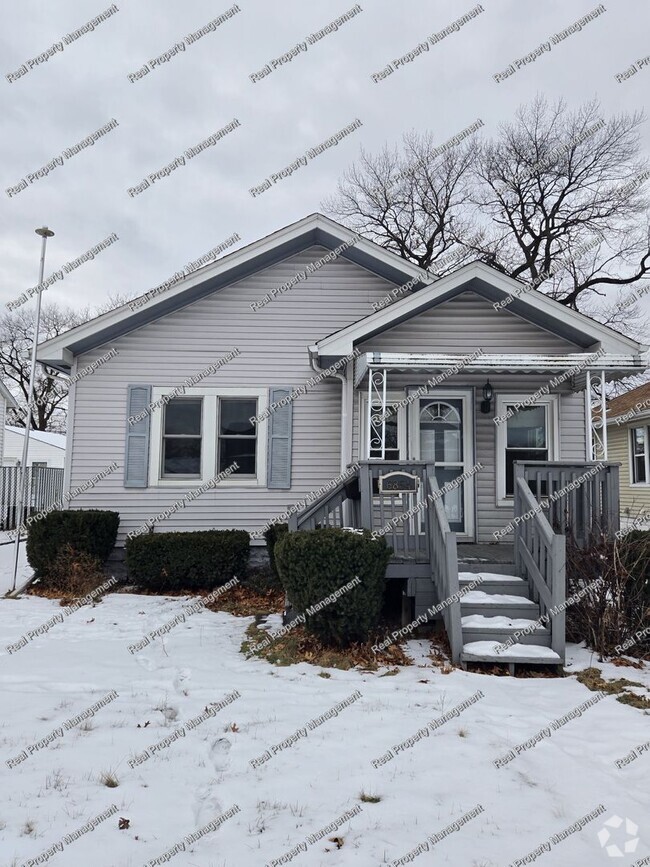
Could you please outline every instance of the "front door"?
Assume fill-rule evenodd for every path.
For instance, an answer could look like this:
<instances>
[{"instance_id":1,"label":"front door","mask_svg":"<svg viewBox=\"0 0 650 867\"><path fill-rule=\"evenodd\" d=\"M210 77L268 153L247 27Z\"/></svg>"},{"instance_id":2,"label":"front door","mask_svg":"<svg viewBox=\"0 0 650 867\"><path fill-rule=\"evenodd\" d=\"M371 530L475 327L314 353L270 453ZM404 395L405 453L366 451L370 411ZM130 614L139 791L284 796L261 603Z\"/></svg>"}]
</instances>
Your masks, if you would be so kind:
<instances>
[{"instance_id":1,"label":"front door","mask_svg":"<svg viewBox=\"0 0 650 867\"><path fill-rule=\"evenodd\" d=\"M434 463L436 479L440 488L470 470L474 462L473 435L472 396L470 391L442 391L433 391L425 397L419 397L412 405L411 444L414 459ZM474 480L471 476L467 481L444 495L444 504L450 528L464 538L474 538Z\"/></svg>"}]
</instances>

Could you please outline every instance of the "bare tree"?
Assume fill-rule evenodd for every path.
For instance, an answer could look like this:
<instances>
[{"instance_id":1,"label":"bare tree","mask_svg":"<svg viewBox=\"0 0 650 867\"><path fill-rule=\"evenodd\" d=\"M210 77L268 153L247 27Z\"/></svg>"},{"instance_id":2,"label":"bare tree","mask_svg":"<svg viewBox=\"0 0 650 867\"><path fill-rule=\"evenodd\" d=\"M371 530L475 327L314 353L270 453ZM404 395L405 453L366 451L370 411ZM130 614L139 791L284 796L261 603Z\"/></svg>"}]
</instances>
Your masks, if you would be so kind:
<instances>
[{"instance_id":1,"label":"bare tree","mask_svg":"<svg viewBox=\"0 0 650 867\"><path fill-rule=\"evenodd\" d=\"M502 124L495 138L485 141L476 136L445 149L434 147L432 134L405 136L401 150L385 148L377 157L362 152L361 159L341 179L336 197L325 202L326 209L359 232L439 276L477 257L506 273L537 287L568 307L583 309L585 300L617 287L628 291L650 279L650 205L644 182L650 175L640 149L639 130L645 119L641 113L623 114L603 121L596 100L571 113L562 100L552 106L541 96L518 110L513 122ZM626 306L620 304L618 324Z\"/></svg>"},{"instance_id":2,"label":"bare tree","mask_svg":"<svg viewBox=\"0 0 650 867\"><path fill-rule=\"evenodd\" d=\"M34 327L33 311L31 306L24 306L13 312L6 312L0 315L0 373L5 384L20 404L8 421L17 426L24 427L27 419L27 406ZM65 431L68 389L68 380L53 370L38 363L36 370L35 384L32 408L32 429L40 431ZM88 307L77 311L54 303L42 305L39 343L55 337L93 318L128 302L129 298L122 295L113 295L95 311Z\"/></svg>"},{"instance_id":3,"label":"bare tree","mask_svg":"<svg viewBox=\"0 0 650 867\"><path fill-rule=\"evenodd\" d=\"M431 133L421 135L413 132L403 136L402 152L386 147L375 157L362 149L359 163L350 168L339 183L337 195L325 202L325 208L359 233L439 276L464 263L473 254L458 241L475 235L471 222L467 217L470 192L469 184L472 153L471 140L440 152Z\"/></svg>"},{"instance_id":4,"label":"bare tree","mask_svg":"<svg viewBox=\"0 0 650 867\"><path fill-rule=\"evenodd\" d=\"M497 138L481 143L475 164L476 180L473 201L493 224L485 245L473 245L476 252L486 254L510 275L544 287L544 291L562 303L575 309L590 293L603 295L606 288L631 286L650 277L650 229L649 202L643 181L650 176L647 160L640 156L639 130L645 119L641 113L623 114L604 121L597 101L591 101L572 113L561 100L551 106L544 97L537 97L530 106L519 108L514 122L501 125Z\"/></svg>"}]
</instances>

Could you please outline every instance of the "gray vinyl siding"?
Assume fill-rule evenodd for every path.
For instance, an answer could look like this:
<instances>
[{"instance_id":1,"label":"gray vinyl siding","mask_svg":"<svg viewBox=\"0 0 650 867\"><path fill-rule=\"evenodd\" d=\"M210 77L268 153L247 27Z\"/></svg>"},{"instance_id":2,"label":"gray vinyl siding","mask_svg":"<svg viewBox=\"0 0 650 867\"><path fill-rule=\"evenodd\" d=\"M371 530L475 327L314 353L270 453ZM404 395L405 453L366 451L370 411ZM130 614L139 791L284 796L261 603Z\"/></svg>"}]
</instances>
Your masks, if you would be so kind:
<instances>
[{"instance_id":1,"label":"gray vinyl siding","mask_svg":"<svg viewBox=\"0 0 650 867\"><path fill-rule=\"evenodd\" d=\"M575 345L539 328L505 310L495 311L490 302L473 292L465 292L457 298L442 304L408 320L360 345L362 351L388 351L469 353L481 347L486 353L533 353L556 354L581 351Z\"/></svg>"},{"instance_id":2,"label":"gray vinyl siding","mask_svg":"<svg viewBox=\"0 0 650 867\"><path fill-rule=\"evenodd\" d=\"M81 485L115 460L120 467L94 488L71 501L71 508L109 508L121 513L119 544L148 518L172 506L187 491L186 487L125 489L123 482L127 385L145 383L171 390L236 347L242 353L202 382L208 387L243 387L300 386L316 374L309 365L308 345L372 312L372 303L384 297L392 284L343 259L334 260L255 313L249 306L329 251L314 247L110 343L119 354L76 383L70 487ZM156 526L158 531L237 527L253 531L340 473L341 381L328 379L294 401L291 490L269 490L265 487L231 486L211 490ZM79 370L108 351L108 344L78 358ZM259 451L267 449L267 442L259 442Z\"/></svg>"}]
</instances>

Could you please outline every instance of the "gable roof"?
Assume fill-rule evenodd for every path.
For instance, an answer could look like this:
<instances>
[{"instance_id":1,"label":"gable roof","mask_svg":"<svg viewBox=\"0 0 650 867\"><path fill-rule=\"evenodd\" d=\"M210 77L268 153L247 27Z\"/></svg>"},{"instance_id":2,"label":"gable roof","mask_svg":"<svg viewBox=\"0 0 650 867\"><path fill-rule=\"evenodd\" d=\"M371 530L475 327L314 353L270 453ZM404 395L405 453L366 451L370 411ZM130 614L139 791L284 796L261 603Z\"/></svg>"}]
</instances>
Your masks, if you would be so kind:
<instances>
[{"instance_id":1,"label":"gable roof","mask_svg":"<svg viewBox=\"0 0 650 867\"><path fill-rule=\"evenodd\" d=\"M468 264L428 285L419 291L410 294L319 341L311 350L319 355L330 357L344 356L350 353L355 345L371 338L425 311L455 298L467 291L473 292L494 303L512 296L510 303L500 311L504 315L518 316L584 349L601 342L609 353L625 355L638 355L645 351L648 347L558 302L541 292L529 289L520 281L510 277L480 261Z\"/></svg>"},{"instance_id":2,"label":"gable roof","mask_svg":"<svg viewBox=\"0 0 650 867\"><path fill-rule=\"evenodd\" d=\"M353 243L339 255L392 283L400 285L414 278L418 278L413 287L425 286L429 279L420 268L369 240L362 238L349 229L320 214L316 213L229 254L193 272L135 309L137 299L91 320L39 345L37 357L39 361L65 373L69 372L74 355L91 350L230 285L315 245L334 250L343 244Z\"/></svg>"},{"instance_id":3,"label":"gable roof","mask_svg":"<svg viewBox=\"0 0 650 867\"><path fill-rule=\"evenodd\" d=\"M608 401L606 406L607 424L613 423L623 416L627 416L626 420L632 421L638 419L650 417L650 381L621 395ZM600 416L600 411L593 414L598 417Z\"/></svg>"},{"instance_id":4,"label":"gable roof","mask_svg":"<svg viewBox=\"0 0 650 867\"><path fill-rule=\"evenodd\" d=\"M37 357L40 362L65 373L69 373L74 356L93 349L212 294L259 271L315 245L331 250L349 244L339 255L395 285L412 282L413 292L406 297L319 342L329 350L321 354L347 354L329 351L331 347L349 343L347 336L360 334L370 336L407 318L422 309L468 288L494 300L500 300L515 290L520 294L525 285L478 261L431 283L431 276L415 265L323 215L315 213L192 272L160 292L153 291L118 308L108 312L39 345ZM508 310L553 331L585 349L606 337L621 353L638 352L643 348L638 343L554 301L536 290L528 290L523 296L512 301Z\"/></svg>"}]
</instances>

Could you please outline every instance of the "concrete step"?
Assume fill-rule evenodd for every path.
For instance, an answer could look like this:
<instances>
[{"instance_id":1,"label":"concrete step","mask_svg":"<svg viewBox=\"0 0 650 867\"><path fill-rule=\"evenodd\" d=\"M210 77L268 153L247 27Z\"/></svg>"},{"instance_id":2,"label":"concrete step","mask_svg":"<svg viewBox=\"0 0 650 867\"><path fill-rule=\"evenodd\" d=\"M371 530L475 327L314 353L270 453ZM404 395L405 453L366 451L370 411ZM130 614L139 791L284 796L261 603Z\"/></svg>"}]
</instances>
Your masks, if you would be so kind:
<instances>
[{"instance_id":1,"label":"concrete step","mask_svg":"<svg viewBox=\"0 0 650 867\"><path fill-rule=\"evenodd\" d=\"M471 590L461 598L461 610L462 616L481 615L488 617L502 616L514 619L522 619L535 620L539 618L540 612L538 605L527 598L517 594L506 594L488 593L481 590Z\"/></svg>"},{"instance_id":2,"label":"concrete step","mask_svg":"<svg viewBox=\"0 0 650 867\"><path fill-rule=\"evenodd\" d=\"M461 617L463 643L469 643L486 641L505 643L509 646L514 643L523 644L534 644L550 647L551 639L550 628L537 624L535 620L523 618L514 618L499 616L470 615ZM529 629L534 630L524 635L518 634L522 631Z\"/></svg>"},{"instance_id":3,"label":"concrete step","mask_svg":"<svg viewBox=\"0 0 650 867\"><path fill-rule=\"evenodd\" d=\"M523 579L512 574L503 574L485 571L469 572L467 571L459 572L459 585L461 589L480 578L481 582L478 588L485 593L494 594L519 595L528 598L529 594L529 587L527 582Z\"/></svg>"},{"instance_id":4,"label":"concrete step","mask_svg":"<svg viewBox=\"0 0 650 867\"><path fill-rule=\"evenodd\" d=\"M464 644L461 656L461 662L519 663L559 665L563 663L562 658L548 647L536 644L515 644L501 652L497 652L498 642L486 641L477 641Z\"/></svg>"}]
</instances>

